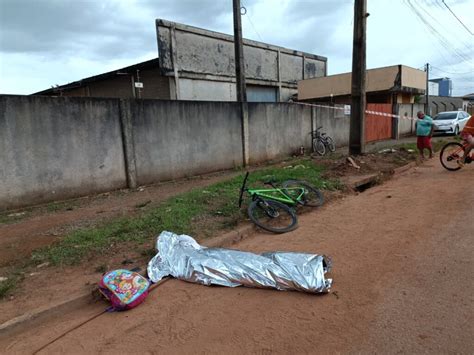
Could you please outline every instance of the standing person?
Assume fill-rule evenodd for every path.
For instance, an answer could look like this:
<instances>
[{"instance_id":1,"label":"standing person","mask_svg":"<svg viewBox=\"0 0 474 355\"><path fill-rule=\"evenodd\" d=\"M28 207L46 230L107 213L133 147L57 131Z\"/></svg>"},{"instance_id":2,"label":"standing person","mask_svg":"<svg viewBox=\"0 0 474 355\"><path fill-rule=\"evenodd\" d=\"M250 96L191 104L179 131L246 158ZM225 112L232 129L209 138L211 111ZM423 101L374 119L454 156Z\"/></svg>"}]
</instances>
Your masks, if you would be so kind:
<instances>
[{"instance_id":1,"label":"standing person","mask_svg":"<svg viewBox=\"0 0 474 355\"><path fill-rule=\"evenodd\" d=\"M417 143L417 147L419 151L421 159L424 160L424 149L429 149L429 159L433 158L433 151L431 142L431 138L434 130L434 124L432 119L430 116L426 115L421 110L417 114L418 120L417 118L416 127Z\"/></svg>"},{"instance_id":2,"label":"standing person","mask_svg":"<svg viewBox=\"0 0 474 355\"><path fill-rule=\"evenodd\" d=\"M464 150L464 158L462 161L458 161L458 164L462 167L465 163L470 153L470 152L474 147L474 116L471 116L461 132L460 136L467 144Z\"/></svg>"}]
</instances>

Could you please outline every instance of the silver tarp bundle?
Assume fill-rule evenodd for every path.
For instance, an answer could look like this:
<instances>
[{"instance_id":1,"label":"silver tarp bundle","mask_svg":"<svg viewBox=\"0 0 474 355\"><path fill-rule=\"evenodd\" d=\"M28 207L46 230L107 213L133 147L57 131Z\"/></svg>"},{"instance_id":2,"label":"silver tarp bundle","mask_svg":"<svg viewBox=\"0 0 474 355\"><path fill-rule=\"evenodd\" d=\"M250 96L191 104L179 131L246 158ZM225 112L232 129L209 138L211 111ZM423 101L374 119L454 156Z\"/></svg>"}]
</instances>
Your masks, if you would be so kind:
<instances>
[{"instance_id":1,"label":"silver tarp bundle","mask_svg":"<svg viewBox=\"0 0 474 355\"><path fill-rule=\"evenodd\" d=\"M330 270L330 261L324 256L311 254L288 252L273 252L257 254L235 250L215 248L208 248L201 246L192 238L186 235L178 235L164 230L157 239L157 248L158 252L148 264L148 276L153 282L157 282L163 278L170 275L181 280L207 285L216 285L232 287L242 286L264 288L275 288L279 290L295 290L313 293L322 293L329 292L333 280L325 278L325 273Z\"/></svg>"}]
</instances>

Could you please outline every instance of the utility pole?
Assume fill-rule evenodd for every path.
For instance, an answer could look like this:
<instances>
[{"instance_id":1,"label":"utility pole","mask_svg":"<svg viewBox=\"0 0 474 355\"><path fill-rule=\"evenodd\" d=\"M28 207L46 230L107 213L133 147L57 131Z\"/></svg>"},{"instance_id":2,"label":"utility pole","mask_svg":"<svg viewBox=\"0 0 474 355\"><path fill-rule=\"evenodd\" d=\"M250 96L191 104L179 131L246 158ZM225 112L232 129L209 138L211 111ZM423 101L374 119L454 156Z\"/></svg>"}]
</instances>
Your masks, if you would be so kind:
<instances>
[{"instance_id":1,"label":"utility pole","mask_svg":"<svg viewBox=\"0 0 474 355\"><path fill-rule=\"evenodd\" d=\"M349 152L356 155L364 153L365 149L365 120L366 98L366 18L368 17L367 8L367 0L355 0L354 9L354 22L353 45L352 78L352 87L351 92L352 100L349 145Z\"/></svg>"},{"instance_id":2,"label":"utility pole","mask_svg":"<svg viewBox=\"0 0 474 355\"><path fill-rule=\"evenodd\" d=\"M240 0L233 0L233 8L234 30L234 38L235 60L236 80L237 102L247 102L246 88L245 77L244 58L242 38L241 11Z\"/></svg>"},{"instance_id":3,"label":"utility pole","mask_svg":"<svg viewBox=\"0 0 474 355\"><path fill-rule=\"evenodd\" d=\"M242 162L243 166L247 166L249 163L249 121L247 101L245 75L244 58L242 37L241 14L241 9L240 0L233 0L234 39L235 61L237 102L240 102L240 107L242 150Z\"/></svg>"},{"instance_id":4,"label":"utility pole","mask_svg":"<svg viewBox=\"0 0 474 355\"><path fill-rule=\"evenodd\" d=\"M431 116L429 100L429 63L426 63L426 69L425 67L426 73L426 84L425 101L426 101L425 108L425 113L430 116Z\"/></svg>"}]
</instances>

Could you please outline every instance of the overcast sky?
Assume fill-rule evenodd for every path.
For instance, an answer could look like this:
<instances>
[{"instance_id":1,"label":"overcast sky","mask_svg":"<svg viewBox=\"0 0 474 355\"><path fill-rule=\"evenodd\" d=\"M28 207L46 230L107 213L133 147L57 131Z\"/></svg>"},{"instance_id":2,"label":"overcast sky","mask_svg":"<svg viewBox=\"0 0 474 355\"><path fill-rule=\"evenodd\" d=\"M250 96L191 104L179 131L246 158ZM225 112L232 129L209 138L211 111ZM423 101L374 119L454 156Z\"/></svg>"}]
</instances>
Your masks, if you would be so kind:
<instances>
[{"instance_id":1,"label":"overcast sky","mask_svg":"<svg viewBox=\"0 0 474 355\"><path fill-rule=\"evenodd\" d=\"M0 0L0 93L17 94L28 94L126 66L157 57L155 19L160 18L229 34L233 33L232 0ZM474 0L444 0L467 29L461 24L440 0L368 0L367 45L367 68L402 64L418 68L429 62L433 68L429 78L450 77L453 81L453 95L462 95L474 92L474 36ZM248 13L242 17L244 37L255 40L328 57L328 75L351 71L352 57L353 0L240 0Z\"/></svg>"}]
</instances>

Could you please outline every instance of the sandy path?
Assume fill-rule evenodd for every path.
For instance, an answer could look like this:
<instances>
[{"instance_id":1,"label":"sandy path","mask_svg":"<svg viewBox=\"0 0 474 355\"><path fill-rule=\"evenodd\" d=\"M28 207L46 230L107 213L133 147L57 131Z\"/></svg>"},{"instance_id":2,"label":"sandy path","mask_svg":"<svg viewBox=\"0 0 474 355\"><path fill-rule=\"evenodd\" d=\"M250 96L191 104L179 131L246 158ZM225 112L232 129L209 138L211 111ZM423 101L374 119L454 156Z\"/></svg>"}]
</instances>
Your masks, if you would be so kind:
<instances>
[{"instance_id":1,"label":"sandy path","mask_svg":"<svg viewBox=\"0 0 474 355\"><path fill-rule=\"evenodd\" d=\"M333 292L322 296L257 289L208 287L172 280L157 288L141 306L129 312L105 314L63 337L46 348L44 352L83 352L228 353L324 353L328 352L437 353L472 353L474 346L474 284L472 276L474 269L474 170L470 167L455 173L444 172L436 160L356 196L349 196L318 211L301 216L300 228L291 233L280 235L259 234L238 244L235 248L257 252L273 250L301 251L327 254L333 258ZM57 318L24 334L0 338L0 350L32 352L71 326L73 317L78 321L99 308L98 304L94 309L82 310L73 315ZM461 209L462 204L470 200L471 209Z\"/></svg>"}]
</instances>

